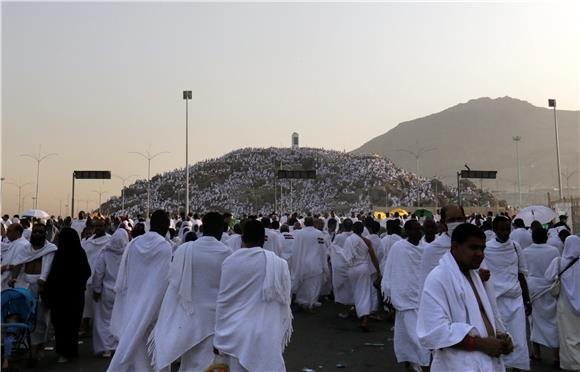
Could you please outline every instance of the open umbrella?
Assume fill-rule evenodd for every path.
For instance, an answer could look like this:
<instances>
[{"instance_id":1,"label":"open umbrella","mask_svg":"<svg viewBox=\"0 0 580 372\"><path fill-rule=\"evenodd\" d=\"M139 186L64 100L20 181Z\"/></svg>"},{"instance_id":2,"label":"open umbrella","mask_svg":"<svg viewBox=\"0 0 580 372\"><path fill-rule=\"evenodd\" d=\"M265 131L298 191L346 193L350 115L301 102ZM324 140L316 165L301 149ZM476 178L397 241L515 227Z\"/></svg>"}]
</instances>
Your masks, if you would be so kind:
<instances>
[{"instance_id":1,"label":"open umbrella","mask_svg":"<svg viewBox=\"0 0 580 372\"><path fill-rule=\"evenodd\" d=\"M374 218L377 219L381 220L385 219L386 215L387 214L383 211L376 210L378 211L374 211L373 214Z\"/></svg>"},{"instance_id":2,"label":"open umbrella","mask_svg":"<svg viewBox=\"0 0 580 372\"><path fill-rule=\"evenodd\" d=\"M430 211L425 209L418 209L413 213L418 217L432 217L433 215L434 214Z\"/></svg>"},{"instance_id":3,"label":"open umbrella","mask_svg":"<svg viewBox=\"0 0 580 372\"><path fill-rule=\"evenodd\" d=\"M402 217L408 216L409 213L403 209L399 208L395 208L395 209L390 210L390 214L393 215L396 213L397 213Z\"/></svg>"},{"instance_id":4,"label":"open umbrella","mask_svg":"<svg viewBox=\"0 0 580 372\"><path fill-rule=\"evenodd\" d=\"M42 210L34 209L27 209L29 210L25 210L22 214L23 217L29 217L41 219L46 219L50 217L50 215L46 212Z\"/></svg>"},{"instance_id":5,"label":"open umbrella","mask_svg":"<svg viewBox=\"0 0 580 372\"><path fill-rule=\"evenodd\" d=\"M557 217L556 212L552 209L544 206L538 205L533 206L529 206L524 208L519 211L515 218L519 218L523 220L525 225L530 226L532 222L536 220L543 224L548 223Z\"/></svg>"}]
</instances>

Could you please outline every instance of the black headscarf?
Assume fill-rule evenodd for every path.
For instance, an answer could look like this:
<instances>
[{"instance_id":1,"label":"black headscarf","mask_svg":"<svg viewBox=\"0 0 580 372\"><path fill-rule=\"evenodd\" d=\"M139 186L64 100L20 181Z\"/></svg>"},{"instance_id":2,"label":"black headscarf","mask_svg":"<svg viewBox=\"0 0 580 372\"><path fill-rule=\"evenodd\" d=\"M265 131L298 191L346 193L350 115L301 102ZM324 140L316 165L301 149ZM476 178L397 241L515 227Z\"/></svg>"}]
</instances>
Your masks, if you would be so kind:
<instances>
[{"instance_id":1,"label":"black headscarf","mask_svg":"<svg viewBox=\"0 0 580 372\"><path fill-rule=\"evenodd\" d=\"M50 304L84 292L86 287L86 283L91 274L91 269L88 262L86 254L81 245L79 237L77 233L74 229L66 227L62 229L59 235L58 245L58 249L55 253L51 269L46 282L43 295L43 301L50 306Z\"/></svg>"}]
</instances>

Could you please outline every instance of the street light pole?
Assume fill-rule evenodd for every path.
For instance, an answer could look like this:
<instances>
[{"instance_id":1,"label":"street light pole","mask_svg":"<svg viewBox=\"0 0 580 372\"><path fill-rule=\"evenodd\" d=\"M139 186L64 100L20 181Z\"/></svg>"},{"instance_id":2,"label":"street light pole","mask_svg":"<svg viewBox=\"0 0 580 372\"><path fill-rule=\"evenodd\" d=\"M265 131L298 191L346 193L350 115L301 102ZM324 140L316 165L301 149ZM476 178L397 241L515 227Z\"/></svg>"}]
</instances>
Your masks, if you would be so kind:
<instances>
[{"instance_id":1,"label":"street light pole","mask_svg":"<svg viewBox=\"0 0 580 372\"><path fill-rule=\"evenodd\" d=\"M126 177L122 177L118 175L115 175L115 177L119 178L122 182L122 208L121 208L124 213L125 207L124 208L125 202L125 195L124 190L126 186L126 181L131 178L133 177L137 177L137 175L131 175Z\"/></svg>"},{"instance_id":2,"label":"street light pole","mask_svg":"<svg viewBox=\"0 0 580 372\"><path fill-rule=\"evenodd\" d=\"M189 139L188 130L188 102L192 97L192 91L183 91L183 98L186 103L186 133L185 137L186 142L185 149L185 160L186 182L185 205L185 215L187 216L189 213L190 202L189 201L189 173L188 150L188 137Z\"/></svg>"},{"instance_id":3,"label":"street light pole","mask_svg":"<svg viewBox=\"0 0 580 372\"><path fill-rule=\"evenodd\" d=\"M93 190L93 192L97 193L99 196L99 203L98 208L97 210L100 215L101 209L102 199L102 195L107 193L107 191L99 190Z\"/></svg>"},{"instance_id":4,"label":"street light pole","mask_svg":"<svg viewBox=\"0 0 580 372\"><path fill-rule=\"evenodd\" d=\"M416 163L416 173L417 177L421 177L419 175L419 161L421 156L429 152L434 151L438 148L426 148L422 147L415 151L404 149L398 149L395 151L405 152L415 157ZM422 206L421 205L421 194L419 189L418 196L418 207Z\"/></svg>"},{"instance_id":5,"label":"street light pole","mask_svg":"<svg viewBox=\"0 0 580 372\"><path fill-rule=\"evenodd\" d=\"M514 136L512 138L515 143L516 154L517 168L517 177L518 197L518 208L521 208L522 204L521 193L521 178L520 171L519 150L519 143L521 140L521 136Z\"/></svg>"},{"instance_id":6,"label":"street light pole","mask_svg":"<svg viewBox=\"0 0 580 372\"><path fill-rule=\"evenodd\" d=\"M3 187L5 179L4 177L0 177L0 211L3 211L2 207L3 193Z\"/></svg>"},{"instance_id":7,"label":"street light pole","mask_svg":"<svg viewBox=\"0 0 580 372\"><path fill-rule=\"evenodd\" d=\"M559 195L559 199L563 199L562 177L561 176L560 154L559 143L559 138L557 120L556 99L548 99L548 105L553 108L554 117L555 133L556 146L557 168L558 173Z\"/></svg>"},{"instance_id":8,"label":"street light pole","mask_svg":"<svg viewBox=\"0 0 580 372\"><path fill-rule=\"evenodd\" d=\"M87 213L91 212L89 210L89 202L92 200L88 199L79 199L79 204L83 202L85 202L85 209L86 213Z\"/></svg>"},{"instance_id":9,"label":"street light pole","mask_svg":"<svg viewBox=\"0 0 580 372\"><path fill-rule=\"evenodd\" d=\"M569 200L571 197L570 185L569 182L570 178L579 172L580 171L576 170L570 173L566 172L565 171L564 175L566 178L566 186L568 193L567 192Z\"/></svg>"},{"instance_id":10,"label":"street light pole","mask_svg":"<svg viewBox=\"0 0 580 372\"><path fill-rule=\"evenodd\" d=\"M52 156L55 156L59 154L55 153L49 153L43 156L41 154L41 145L39 145L39 150L38 155L26 154L22 154L19 156L29 157L33 159L37 162L36 188L36 189L33 208L37 210L38 202L39 180L40 163L44 160Z\"/></svg>"},{"instance_id":11,"label":"street light pole","mask_svg":"<svg viewBox=\"0 0 580 372\"><path fill-rule=\"evenodd\" d=\"M7 183L16 186L18 189L18 213L22 213L21 204L21 194L22 188L26 186L31 184L32 183L28 183L20 184L22 183L17 184L12 182L9 182Z\"/></svg>"},{"instance_id":12,"label":"street light pole","mask_svg":"<svg viewBox=\"0 0 580 372\"><path fill-rule=\"evenodd\" d=\"M170 153L166 151L161 152L151 155L149 151L146 151L146 154L139 152L130 152L128 153L140 155L148 161L148 172L147 193L147 199L146 218L149 218L150 214L150 180L151 182L150 175L150 170L151 160L162 154L166 154Z\"/></svg>"}]
</instances>

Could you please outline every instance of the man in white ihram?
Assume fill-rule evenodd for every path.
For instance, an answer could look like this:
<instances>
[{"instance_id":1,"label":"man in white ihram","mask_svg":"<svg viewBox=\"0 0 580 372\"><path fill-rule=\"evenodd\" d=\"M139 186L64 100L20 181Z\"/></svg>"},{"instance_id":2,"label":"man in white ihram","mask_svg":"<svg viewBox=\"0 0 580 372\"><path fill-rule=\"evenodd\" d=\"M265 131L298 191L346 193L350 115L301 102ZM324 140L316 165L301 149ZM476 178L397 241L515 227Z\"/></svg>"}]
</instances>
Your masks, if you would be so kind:
<instances>
[{"instance_id":1,"label":"man in white ihram","mask_svg":"<svg viewBox=\"0 0 580 372\"><path fill-rule=\"evenodd\" d=\"M171 263L169 285L164 297L156 325L149 339L149 350L156 370L168 369L173 361L181 357L180 371L202 371L213 361L213 337L215 329L216 306L223 262L233 251L219 240L223 231L223 216L213 211L202 216L204 235L195 241L186 243L178 247Z\"/></svg>"},{"instance_id":2,"label":"man in white ihram","mask_svg":"<svg viewBox=\"0 0 580 372\"><path fill-rule=\"evenodd\" d=\"M421 284L423 284L428 274L438 265L441 258L450 250L451 244L451 236L455 228L466 220L463 208L453 204L442 207L441 210L441 221L445 224L447 231L436 237L436 239L425 247L422 255L420 267L420 276Z\"/></svg>"},{"instance_id":3,"label":"man in white ihram","mask_svg":"<svg viewBox=\"0 0 580 372\"><path fill-rule=\"evenodd\" d=\"M147 337L154 325L168 284L168 277L172 251L171 245L165 238L169 228L170 222L168 214L160 209L152 214L150 221L150 231L132 240L125 249L121 262L115 286L116 296L112 314L110 331L119 340L117 349L107 370L111 372L137 371L141 372L152 370L152 363L147 354Z\"/></svg>"},{"instance_id":4,"label":"man in white ihram","mask_svg":"<svg viewBox=\"0 0 580 372\"><path fill-rule=\"evenodd\" d=\"M540 226L532 232L532 238L534 243L529 246L523 251L523 255L526 261L528 272L527 280L533 309L530 319L530 340L532 344L532 359L540 359L541 355L540 345L553 349L555 362L559 360L559 354L558 349L559 345L558 324L557 319L556 298L550 294L550 289L553 282L545 278L546 271L552 261L560 256L558 249L546 244L548 236L547 231Z\"/></svg>"},{"instance_id":5,"label":"man in white ihram","mask_svg":"<svg viewBox=\"0 0 580 372\"><path fill-rule=\"evenodd\" d=\"M111 237L109 243L99 254L95 260L95 265L92 269L92 285L94 305L93 335L93 350L95 354L99 354L105 358L110 358L117 345L117 341L110 331L110 322L115 299L115 294L114 289L119 268L123 253L129 241L129 236L127 230L120 226Z\"/></svg>"},{"instance_id":6,"label":"man in white ihram","mask_svg":"<svg viewBox=\"0 0 580 372\"><path fill-rule=\"evenodd\" d=\"M93 220L94 231L94 235L87 239L82 241L81 244L86 254L88 262L91 268L91 277L88 279L85 292L85 300L83 312L83 320L85 324L85 329L89 330L89 319L92 319L94 315L95 302L93 298L93 277L96 265L97 258L104 248L108 246L111 238L111 236L106 233L106 228L105 219L98 218Z\"/></svg>"},{"instance_id":7,"label":"man in white ihram","mask_svg":"<svg viewBox=\"0 0 580 372\"><path fill-rule=\"evenodd\" d=\"M8 242L2 242L2 251L1 255L2 265L2 276L1 289L3 290L8 288L8 283L11 278L11 271L13 267L14 258L18 255L20 251L25 251L30 244L29 241L22 236L23 232L23 227L18 223L13 223L8 226L6 235L8 239Z\"/></svg>"},{"instance_id":8,"label":"man in white ihram","mask_svg":"<svg viewBox=\"0 0 580 372\"><path fill-rule=\"evenodd\" d=\"M30 238L30 244L24 245L16 252L12 258L11 280L7 283L10 287L25 288L29 290L35 298L39 298L44 289L44 285L52 267L52 263L57 247L46 239L46 226L38 223L33 226ZM49 314L49 310L41 299L38 300L36 312L36 322L35 329L31 336L31 343L36 347L36 351L41 351L45 342L48 340L48 333L50 325Z\"/></svg>"},{"instance_id":9,"label":"man in white ihram","mask_svg":"<svg viewBox=\"0 0 580 372\"><path fill-rule=\"evenodd\" d=\"M506 217L498 216L492 222L496 238L486 243L485 258L482 265L489 269L498 307L502 321L507 331L513 339L514 351L502 358L506 368L530 369L528 346L526 334L526 317L530 315L532 309L526 280L527 270L525 259L519 244L509 238L511 227L510 221Z\"/></svg>"},{"instance_id":10,"label":"man in white ihram","mask_svg":"<svg viewBox=\"0 0 580 372\"><path fill-rule=\"evenodd\" d=\"M317 300L324 280L327 280L328 272L326 243L322 232L313 227L314 222L312 217L306 217L304 222L305 228L295 232L294 237L294 248L290 266L293 270L292 275L292 286L293 290L296 294L295 303L308 309L321 305Z\"/></svg>"},{"instance_id":11,"label":"man in white ihram","mask_svg":"<svg viewBox=\"0 0 580 372\"><path fill-rule=\"evenodd\" d=\"M523 250L532 244L533 244L532 233L531 231L526 229L524 221L520 218L516 218L513 222L514 228L510 234L510 239L518 243Z\"/></svg>"},{"instance_id":12,"label":"man in white ihram","mask_svg":"<svg viewBox=\"0 0 580 372\"><path fill-rule=\"evenodd\" d=\"M419 345L416 329L417 325L417 313L419 305L421 286L419 278L419 267L424 247L419 244L422 236L421 226L417 220L410 220L405 223L404 227L407 239L396 242L392 247L387 258L387 267L392 269L384 274L389 277L387 281L382 281L388 286L382 288L384 293L389 296L392 304L396 311L394 334L394 350L398 363L404 362L411 371L420 371L422 366L428 366L430 358L429 351Z\"/></svg>"},{"instance_id":13,"label":"man in white ihram","mask_svg":"<svg viewBox=\"0 0 580 372\"><path fill-rule=\"evenodd\" d=\"M497 308L492 286L482 281L478 272L479 267L484 257L485 235L479 228L466 222L456 227L451 237L452 242L451 250L444 255L437 267L430 272L425 281L418 313L417 328L418 339L422 346L433 351L432 372L465 371L477 371L496 372L505 371L500 355L512 353L513 347L511 340L505 333Z\"/></svg>"},{"instance_id":14,"label":"man in white ihram","mask_svg":"<svg viewBox=\"0 0 580 372\"><path fill-rule=\"evenodd\" d=\"M258 221L247 221L243 233L243 247L224 260L217 303L214 342L214 353L218 354L215 363L225 362L229 367L229 372L245 372L286 371L282 354L292 335L292 316L290 308L291 296L291 283L287 262L272 252L263 249L265 231L263 225Z\"/></svg>"}]
</instances>

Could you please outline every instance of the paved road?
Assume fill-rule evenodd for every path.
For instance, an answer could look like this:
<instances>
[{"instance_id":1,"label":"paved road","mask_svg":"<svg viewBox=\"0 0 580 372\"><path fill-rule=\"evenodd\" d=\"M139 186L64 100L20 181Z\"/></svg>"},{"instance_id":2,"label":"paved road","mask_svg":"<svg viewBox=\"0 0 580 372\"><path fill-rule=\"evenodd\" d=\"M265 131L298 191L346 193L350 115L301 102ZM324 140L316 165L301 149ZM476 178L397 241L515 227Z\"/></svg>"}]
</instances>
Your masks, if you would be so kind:
<instances>
[{"instance_id":1,"label":"paved road","mask_svg":"<svg viewBox=\"0 0 580 372\"><path fill-rule=\"evenodd\" d=\"M341 319L336 316L339 310L334 304L326 303L318 313L312 314L301 312L294 314L294 332L291 342L284 355L288 371L299 372L306 368L319 372L334 371L404 371L401 365L396 365L393 349L391 328L393 324L385 321L371 323L371 332L364 333L358 329L358 322L354 319ZM57 364L55 354L47 350L45 358L33 369L24 367L23 371L70 372L98 372L105 371L109 362L95 357L91 355L90 339L83 339L80 348L80 357L77 361L62 365ZM556 371L551 365L552 360L550 355L544 351L545 357L550 357L545 361L532 363L532 371ZM377 344L382 344L385 346L369 346L364 343ZM337 368L337 364L341 364L345 368Z\"/></svg>"}]
</instances>

